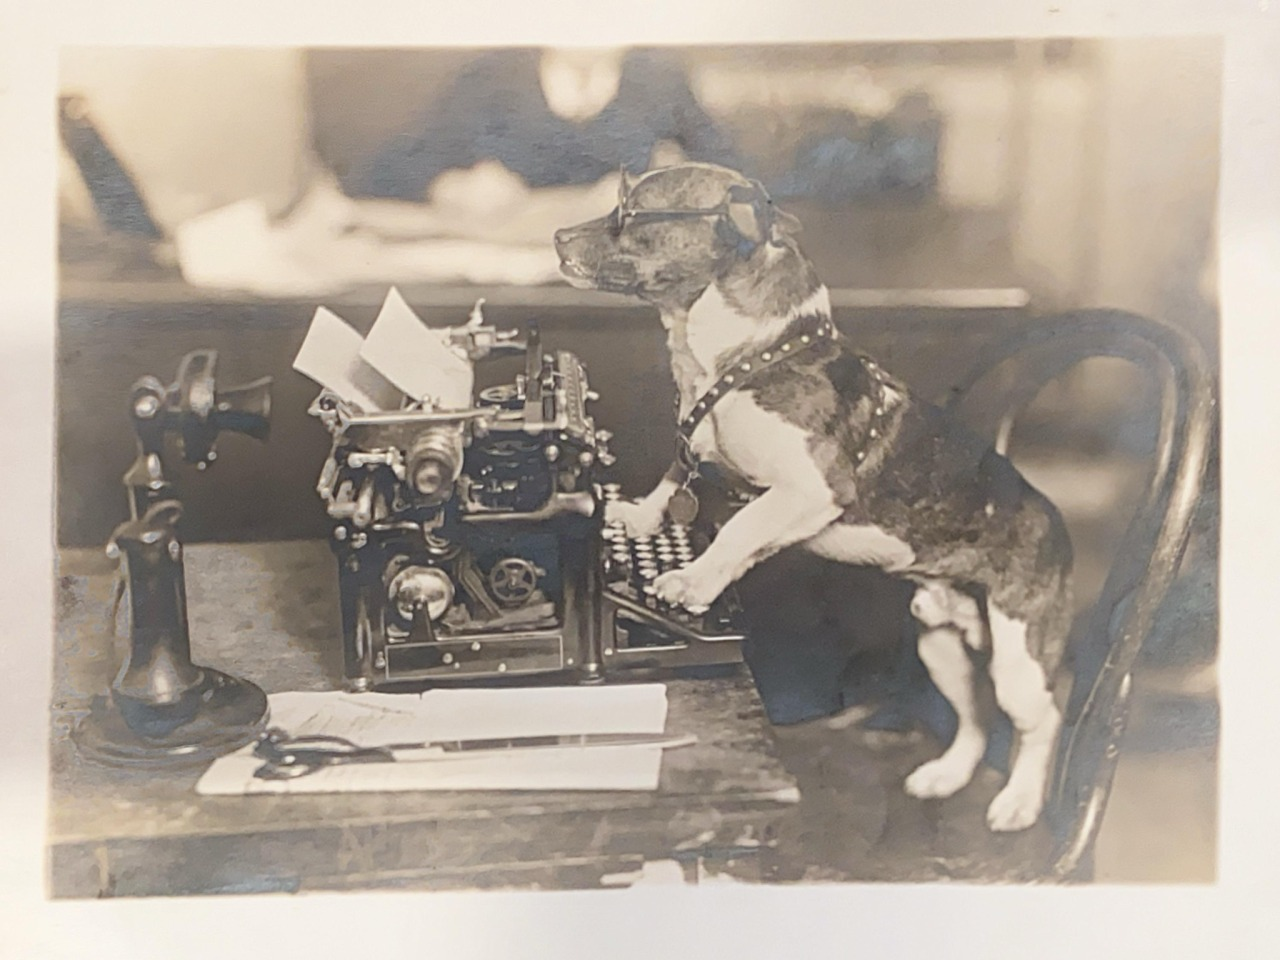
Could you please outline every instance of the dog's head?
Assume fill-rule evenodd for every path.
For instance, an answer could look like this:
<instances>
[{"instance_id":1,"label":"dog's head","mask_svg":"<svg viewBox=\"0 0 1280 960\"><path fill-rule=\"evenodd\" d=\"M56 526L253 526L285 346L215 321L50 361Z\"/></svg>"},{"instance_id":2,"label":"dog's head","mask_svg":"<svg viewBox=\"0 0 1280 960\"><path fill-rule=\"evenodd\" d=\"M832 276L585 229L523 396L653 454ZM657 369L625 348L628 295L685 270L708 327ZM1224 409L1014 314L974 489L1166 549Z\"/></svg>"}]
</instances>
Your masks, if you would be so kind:
<instances>
[{"instance_id":1,"label":"dog's head","mask_svg":"<svg viewBox=\"0 0 1280 960\"><path fill-rule=\"evenodd\" d=\"M734 266L752 258L763 246L784 244L787 236L800 230L796 219L776 208L761 185L726 167L690 163L652 171L633 181L622 171L617 207L606 216L555 232L555 242L563 273L574 286L637 295L654 302L690 300Z\"/></svg>"}]
</instances>

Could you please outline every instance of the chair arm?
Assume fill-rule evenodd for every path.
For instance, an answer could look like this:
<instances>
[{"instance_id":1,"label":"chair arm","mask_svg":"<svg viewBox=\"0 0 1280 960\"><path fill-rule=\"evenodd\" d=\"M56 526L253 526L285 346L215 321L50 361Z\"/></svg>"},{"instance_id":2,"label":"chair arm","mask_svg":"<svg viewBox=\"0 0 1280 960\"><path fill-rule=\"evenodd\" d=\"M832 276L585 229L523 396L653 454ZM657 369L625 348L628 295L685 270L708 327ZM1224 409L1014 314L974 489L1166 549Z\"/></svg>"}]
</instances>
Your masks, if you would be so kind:
<instances>
[{"instance_id":1,"label":"chair arm","mask_svg":"<svg viewBox=\"0 0 1280 960\"><path fill-rule=\"evenodd\" d=\"M1048 873L1061 881L1086 873L1111 789L1128 714L1132 670L1157 612L1177 574L1200 498L1215 421L1214 382L1202 349L1189 335L1167 324L1122 311L1088 310L1043 318L1028 327L1026 332L997 344L945 404L955 410L973 403L988 387L979 428L997 433L1008 419L1022 410L1048 383L1088 357L1121 357L1156 376L1162 400L1155 461L1148 488L1130 523L1084 633L1077 637L1081 650L1048 805L1060 839ZM991 403L990 389L995 371L1014 359L1029 366L1019 378L999 384L999 403Z\"/></svg>"}]
</instances>

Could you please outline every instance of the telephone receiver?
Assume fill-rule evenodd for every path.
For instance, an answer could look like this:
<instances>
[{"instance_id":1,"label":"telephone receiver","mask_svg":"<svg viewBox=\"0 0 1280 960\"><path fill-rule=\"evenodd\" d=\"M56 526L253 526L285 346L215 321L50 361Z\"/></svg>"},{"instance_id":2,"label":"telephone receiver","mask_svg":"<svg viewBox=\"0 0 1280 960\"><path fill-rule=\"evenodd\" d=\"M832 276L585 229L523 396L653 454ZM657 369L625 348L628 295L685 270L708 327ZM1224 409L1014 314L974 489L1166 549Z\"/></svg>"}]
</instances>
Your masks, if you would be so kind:
<instances>
[{"instance_id":1,"label":"telephone receiver","mask_svg":"<svg viewBox=\"0 0 1280 960\"><path fill-rule=\"evenodd\" d=\"M217 390L216 385L217 352L213 350L194 351L183 358L176 381L171 388L167 416L176 420L174 424L180 435L184 460L190 463L209 462L212 458L214 443L221 432L239 433L261 441L266 441L270 430L271 379L266 377L244 385Z\"/></svg>"},{"instance_id":2,"label":"telephone receiver","mask_svg":"<svg viewBox=\"0 0 1280 960\"><path fill-rule=\"evenodd\" d=\"M269 435L272 378L265 377L243 385L220 389L216 385L217 350L192 351L182 359L175 382L167 386L153 376L144 377L135 383L130 396L130 410L144 452L159 455L166 434L178 435L184 461L203 468L217 458L214 446L220 432L239 433L264 442Z\"/></svg>"}]
</instances>

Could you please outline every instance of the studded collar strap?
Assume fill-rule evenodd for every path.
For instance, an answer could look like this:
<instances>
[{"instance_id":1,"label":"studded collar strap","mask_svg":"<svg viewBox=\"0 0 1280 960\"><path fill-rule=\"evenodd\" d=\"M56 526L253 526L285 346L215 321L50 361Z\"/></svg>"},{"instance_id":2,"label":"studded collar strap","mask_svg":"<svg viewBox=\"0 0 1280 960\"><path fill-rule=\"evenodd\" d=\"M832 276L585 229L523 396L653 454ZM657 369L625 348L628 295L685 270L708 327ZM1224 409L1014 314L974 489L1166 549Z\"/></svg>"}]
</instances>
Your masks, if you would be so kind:
<instances>
[{"instance_id":1,"label":"studded collar strap","mask_svg":"<svg viewBox=\"0 0 1280 960\"><path fill-rule=\"evenodd\" d=\"M815 317L782 340L753 355L740 360L727 370L696 402L689 413L677 426L677 452L680 463L691 470L698 460L692 451L692 436L698 426L725 395L747 385L768 369L803 354L817 344L829 341L834 336L834 324L827 317Z\"/></svg>"}]
</instances>

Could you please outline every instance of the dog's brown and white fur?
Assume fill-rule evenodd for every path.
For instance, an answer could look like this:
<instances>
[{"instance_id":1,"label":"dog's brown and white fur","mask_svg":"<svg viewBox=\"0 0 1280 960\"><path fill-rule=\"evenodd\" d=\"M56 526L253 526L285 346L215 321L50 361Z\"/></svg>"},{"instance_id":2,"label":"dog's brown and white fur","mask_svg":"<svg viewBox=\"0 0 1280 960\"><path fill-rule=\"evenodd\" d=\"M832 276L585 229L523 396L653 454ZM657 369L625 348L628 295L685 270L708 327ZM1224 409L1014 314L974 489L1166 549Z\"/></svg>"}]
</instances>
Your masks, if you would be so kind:
<instances>
[{"instance_id":1,"label":"dog's brown and white fur","mask_svg":"<svg viewBox=\"0 0 1280 960\"><path fill-rule=\"evenodd\" d=\"M941 756L921 766L906 779L905 790L917 797L947 797L967 785L985 752L986 733L976 695L973 650L988 656L996 699L1018 733L1018 748L1007 783L988 808L988 823L993 830L1019 830L1032 824L1040 814L1060 723L1049 682L1060 658L1068 626L1070 548L1059 514L1001 458L944 422L940 414L836 338L725 394L691 436L694 453L763 491L725 524L706 551L685 569L666 573L655 584L662 600L705 607L756 563L795 543L836 561L882 567L919 583L910 610L921 625L919 652L931 678L957 712L958 732ZM556 233L563 273L578 286L620 289L609 277L626 277L625 289L656 305L666 331L682 418L730 366L776 343L805 320L830 319L829 295L792 236L799 224L770 205L726 205L727 198L757 187L732 170L701 164L687 164L646 173L627 190L629 210L725 210L725 214L620 221L609 216ZM614 514L635 534L656 530L682 478L677 466L639 502L618 504Z\"/></svg>"}]
</instances>

